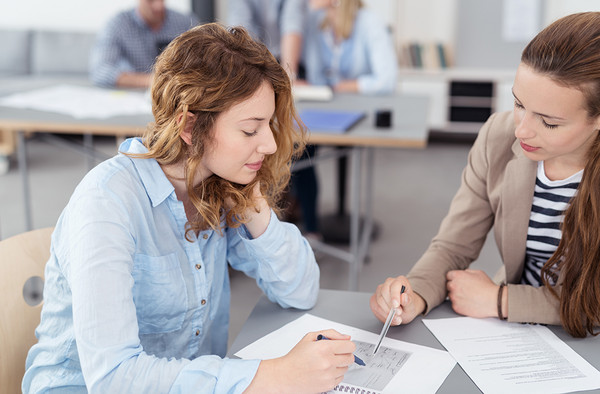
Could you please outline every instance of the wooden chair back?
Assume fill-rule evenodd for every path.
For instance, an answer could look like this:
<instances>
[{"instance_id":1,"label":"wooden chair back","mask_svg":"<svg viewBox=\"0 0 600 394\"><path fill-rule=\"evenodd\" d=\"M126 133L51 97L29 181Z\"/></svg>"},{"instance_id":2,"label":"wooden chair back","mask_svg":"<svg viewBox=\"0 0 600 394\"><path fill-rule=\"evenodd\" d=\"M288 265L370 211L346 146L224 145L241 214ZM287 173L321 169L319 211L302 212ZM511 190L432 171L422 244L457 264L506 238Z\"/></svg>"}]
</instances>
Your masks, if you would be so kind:
<instances>
[{"instance_id":1,"label":"wooden chair back","mask_svg":"<svg viewBox=\"0 0 600 394\"><path fill-rule=\"evenodd\" d=\"M53 228L45 228L20 234L0 241L0 299L2 304L0 308L0 379L1 385L0 392L9 394L16 393L21 393L21 383L25 370L25 360L30 347L37 342L34 332L40 321L40 315L42 303L42 295L45 265L50 255L50 241Z\"/></svg>"}]
</instances>

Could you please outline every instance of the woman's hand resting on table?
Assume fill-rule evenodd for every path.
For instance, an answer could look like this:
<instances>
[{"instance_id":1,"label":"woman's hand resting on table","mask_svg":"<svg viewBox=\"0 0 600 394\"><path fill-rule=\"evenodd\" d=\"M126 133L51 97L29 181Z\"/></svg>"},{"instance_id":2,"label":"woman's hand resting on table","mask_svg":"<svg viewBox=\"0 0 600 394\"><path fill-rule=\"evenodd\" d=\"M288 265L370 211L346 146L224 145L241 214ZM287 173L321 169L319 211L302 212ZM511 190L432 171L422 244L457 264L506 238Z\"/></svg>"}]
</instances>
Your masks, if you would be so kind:
<instances>
[{"instance_id":1,"label":"woman's hand resting on table","mask_svg":"<svg viewBox=\"0 0 600 394\"><path fill-rule=\"evenodd\" d=\"M456 270L450 271L446 274L448 297L451 301L453 310L459 314L471 317L481 318L498 316L497 301L498 303L498 287L484 271L467 269L468 270Z\"/></svg>"}]
</instances>

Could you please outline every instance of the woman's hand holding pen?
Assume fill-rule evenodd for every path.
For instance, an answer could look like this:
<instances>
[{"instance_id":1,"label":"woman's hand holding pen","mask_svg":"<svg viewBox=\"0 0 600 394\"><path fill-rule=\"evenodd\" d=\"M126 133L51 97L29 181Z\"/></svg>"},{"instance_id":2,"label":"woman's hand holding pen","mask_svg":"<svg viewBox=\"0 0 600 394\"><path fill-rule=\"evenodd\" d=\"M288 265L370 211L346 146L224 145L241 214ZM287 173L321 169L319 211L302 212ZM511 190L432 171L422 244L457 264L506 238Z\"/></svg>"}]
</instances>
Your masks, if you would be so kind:
<instances>
[{"instance_id":1,"label":"woman's hand holding pen","mask_svg":"<svg viewBox=\"0 0 600 394\"><path fill-rule=\"evenodd\" d=\"M279 358L261 361L259 368L252 382L244 393L313 393L329 391L342 381L343 377L349 366L354 363L354 353L356 346L350 340L350 336L341 334L334 330L323 330L323 331L308 333L284 356ZM317 341L319 333L332 340L323 341Z\"/></svg>"},{"instance_id":2,"label":"woman's hand holding pen","mask_svg":"<svg viewBox=\"0 0 600 394\"><path fill-rule=\"evenodd\" d=\"M380 321L385 322L391 308L397 308L397 312L391 325L397 325L411 322L414 318L425 310L425 301L417 294L413 292L408 279L404 276L399 276L395 278L387 278L385 282L379 285L370 300L370 306L373 313ZM406 291L401 295L401 290L404 285Z\"/></svg>"}]
</instances>

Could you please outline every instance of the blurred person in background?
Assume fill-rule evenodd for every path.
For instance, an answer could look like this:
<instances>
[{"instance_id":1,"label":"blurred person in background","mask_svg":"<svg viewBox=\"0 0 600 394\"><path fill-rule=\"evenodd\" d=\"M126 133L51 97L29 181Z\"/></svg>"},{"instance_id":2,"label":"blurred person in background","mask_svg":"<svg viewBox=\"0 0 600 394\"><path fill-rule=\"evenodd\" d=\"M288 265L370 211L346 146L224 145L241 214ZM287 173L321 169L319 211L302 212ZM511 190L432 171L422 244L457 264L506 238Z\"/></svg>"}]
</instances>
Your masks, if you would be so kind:
<instances>
[{"instance_id":1,"label":"blurred person in background","mask_svg":"<svg viewBox=\"0 0 600 394\"><path fill-rule=\"evenodd\" d=\"M137 7L123 11L114 16L99 33L90 57L90 79L97 86L108 87L148 88L152 77L151 70L157 56L168 44L174 38L199 23L195 15L186 15L170 9L165 6L165 0L139 0Z\"/></svg>"},{"instance_id":2,"label":"blurred person in background","mask_svg":"<svg viewBox=\"0 0 600 394\"><path fill-rule=\"evenodd\" d=\"M306 69L306 79L309 84L330 86L335 92L356 92L366 94L383 94L395 92L397 80L397 58L390 33L381 19L372 11L364 6L361 0L309 0L310 10L306 29L303 59Z\"/></svg>"}]
</instances>

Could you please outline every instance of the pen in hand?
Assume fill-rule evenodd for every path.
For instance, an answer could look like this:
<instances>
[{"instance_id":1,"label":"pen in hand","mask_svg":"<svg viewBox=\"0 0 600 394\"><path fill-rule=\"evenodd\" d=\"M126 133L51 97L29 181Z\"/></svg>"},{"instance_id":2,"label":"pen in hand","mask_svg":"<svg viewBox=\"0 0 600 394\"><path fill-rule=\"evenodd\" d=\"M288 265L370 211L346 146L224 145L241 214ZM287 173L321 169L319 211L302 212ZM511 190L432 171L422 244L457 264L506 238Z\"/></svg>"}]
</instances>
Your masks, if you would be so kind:
<instances>
[{"instance_id":1,"label":"pen in hand","mask_svg":"<svg viewBox=\"0 0 600 394\"><path fill-rule=\"evenodd\" d=\"M397 308L393 308L394 310L394 315L397 313L402 301L402 296L405 292L406 288L405 285L402 285L400 292L400 303L398 307ZM393 321L394 316L393 316L392 315L392 319ZM390 321L390 326L392 322L392 321ZM400 321L401 323L401 318Z\"/></svg>"},{"instance_id":2,"label":"pen in hand","mask_svg":"<svg viewBox=\"0 0 600 394\"><path fill-rule=\"evenodd\" d=\"M379 339L373 351L373 355L375 355L379 349L383 339L386 335L389 328L397 311L397 308L392 307L385 322L379 337ZM402 285L400 293L400 297L402 297L402 295L405 291L406 287Z\"/></svg>"},{"instance_id":3,"label":"pen in hand","mask_svg":"<svg viewBox=\"0 0 600 394\"><path fill-rule=\"evenodd\" d=\"M355 355L354 356L354 362L359 365L364 366L366 365L364 361ZM330 339L321 334L320 333L317 337L317 340L328 340Z\"/></svg>"},{"instance_id":4,"label":"pen in hand","mask_svg":"<svg viewBox=\"0 0 600 394\"><path fill-rule=\"evenodd\" d=\"M401 301L402 296L406 289L405 285L402 285L400 293L400 303Z\"/></svg>"}]
</instances>

